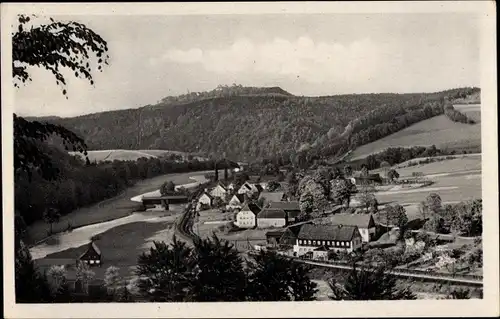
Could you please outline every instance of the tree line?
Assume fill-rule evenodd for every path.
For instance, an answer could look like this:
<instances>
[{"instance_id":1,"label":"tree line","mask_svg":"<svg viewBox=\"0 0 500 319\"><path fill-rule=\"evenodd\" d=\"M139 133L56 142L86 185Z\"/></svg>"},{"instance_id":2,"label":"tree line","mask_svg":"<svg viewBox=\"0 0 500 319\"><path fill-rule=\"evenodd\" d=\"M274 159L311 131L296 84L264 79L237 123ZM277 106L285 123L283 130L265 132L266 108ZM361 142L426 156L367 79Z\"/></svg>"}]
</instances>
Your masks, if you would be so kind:
<instances>
[{"instance_id":1,"label":"tree line","mask_svg":"<svg viewBox=\"0 0 500 319\"><path fill-rule=\"evenodd\" d=\"M38 149L51 160L51 171L57 171L57 177L53 179L45 179L41 172L35 171L29 173L19 170L15 177L15 206L16 216L28 226L36 221L44 219L49 223L57 222L59 216L68 214L78 208L87 206L115 196L134 184L138 181L166 174L214 169L214 161L199 161L195 159L181 162L157 158L141 158L136 161L122 161L116 160L112 162L94 163L86 163L76 156L69 155L64 151L40 142ZM224 167L222 162L219 167Z\"/></svg>"},{"instance_id":2,"label":"tree line","mask_svg":"<svg viewBox=\"0 0 500 319\"><path fill-rule=\"evenodd\" d=\"M445 104L444 109L444 114L451 120L455 122L463 123L468 124L475 124L475 121L463 113L455 109L452 103L449 102Z\"/></svg>"}]
</instances>

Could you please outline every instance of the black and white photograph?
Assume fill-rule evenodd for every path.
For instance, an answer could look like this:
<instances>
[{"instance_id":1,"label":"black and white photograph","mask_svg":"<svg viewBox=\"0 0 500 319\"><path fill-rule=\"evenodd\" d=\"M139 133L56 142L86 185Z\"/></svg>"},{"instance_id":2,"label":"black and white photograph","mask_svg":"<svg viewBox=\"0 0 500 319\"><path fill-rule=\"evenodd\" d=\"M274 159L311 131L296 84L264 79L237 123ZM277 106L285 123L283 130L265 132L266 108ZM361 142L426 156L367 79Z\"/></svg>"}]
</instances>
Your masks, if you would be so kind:
<instances>
[{"instance_id":1,"label":"black and white photograph","mask_svg":"<svg viewBox=\"0 0 500 319\"><path fill-rule=\"evenodd\" d=\"M495 11L493 2L382 2L378 4L347 2L202 3L2 4L2 143L4 279L5 308L9 318L160 316L165 317L207 316L222 317L277 316L338 316L357 306L356 314L437 314L498 315L498 186ZM379 301L401 301L395 308Z\"/></svg>"}]
</instances>

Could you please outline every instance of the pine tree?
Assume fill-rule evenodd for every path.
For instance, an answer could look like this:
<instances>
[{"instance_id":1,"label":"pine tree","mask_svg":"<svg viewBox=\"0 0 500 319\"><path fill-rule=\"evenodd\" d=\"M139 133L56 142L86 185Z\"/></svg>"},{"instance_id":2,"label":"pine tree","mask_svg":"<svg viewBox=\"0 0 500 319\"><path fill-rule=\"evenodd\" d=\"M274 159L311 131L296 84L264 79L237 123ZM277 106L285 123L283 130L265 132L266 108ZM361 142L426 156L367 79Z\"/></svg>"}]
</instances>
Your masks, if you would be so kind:
<instances>
[{"instance_id":1,"label":"pine tree","mask_svg":"<svg viewBox=\"0 0 500 319\"><path fill-rule=\"evenodd\" d=\"M393 267L390 265L383 265L373 269L369 269L363 266L359 267L353 261L352 268L343 284L333 278L329 283L332 293L330 299L337 300L397 300L416 299L415 295L407 288L397 288L396 277L388 273Z\"/></svg>"},{"instance_id":2,"label":"pine tree","mask_svg":"<svg viewBox=\"0 0 500 319\"><path fill-rule=\"evenodd\" d=\"M299 264L283 256L271 251L261 251L248 266L250 270L248 288L248 298L253 301L288 301L292 300L299 301L306 301L315 300L316 288L316 283L312 282L308 276L309 269L305 265Z\"/></svg>"},{"instance_id":3,"label":"pine tree","mask_svg":"<svg viewBox=\"0 0 500 319\"><path fill-rule=\"evenodd\" d=\"M138 259L137 274L140 278L138 286L141 293L143 295L151 301L159 302L172 301L185 301L192 278L192 249L183 242L180 241L174 236L172 243L168 245L163 242L154 242L154 247L151 247L149 252L141 254Z\"/></svg>"},{"instance_id":4,"label":"pine tree","mask_svg":"<svg viewBox=\"0 0 500 319\"><path fill-rule=\"evenodd\" d=\"M16 303L40 303L53 301L53 297L50 286L46 277L44 274L40 274L32 259L31 255L27 247L22 242L16 243L15 270L15 281Z\"/></svg>"},{"instance_id":5,"label":"pine tree","mask_svg":"<svg viewBox=\"0 0 500 319\"><path fill-rule=\"evenodd\" d=\"M212 238L196 240L194 244L195 248L194 261L194 278L191 283L190 292L190 301L244 301L246 297L246 276L243 267L243 261L238 252L228 241L221 240L214 234Z\"/></svg>"}]
</instances>

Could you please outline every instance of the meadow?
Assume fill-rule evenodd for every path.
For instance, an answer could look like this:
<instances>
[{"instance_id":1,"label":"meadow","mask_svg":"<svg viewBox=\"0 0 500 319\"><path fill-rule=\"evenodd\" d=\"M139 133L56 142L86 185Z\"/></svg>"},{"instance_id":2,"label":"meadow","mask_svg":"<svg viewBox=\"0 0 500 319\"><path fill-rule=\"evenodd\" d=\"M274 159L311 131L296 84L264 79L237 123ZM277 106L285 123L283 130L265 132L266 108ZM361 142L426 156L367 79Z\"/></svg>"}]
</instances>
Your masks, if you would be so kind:
<instances>
[{"instance_id":1,"label":"meadow","mask_svg":"<svg viewBox=\"0 0 500 319\"><path fill-rule=\"evenodd\" d=\"M456 109L471 117L475 120L480 120L475 124L466 124L454 122L444 115L440 115L417 123L402 130L371 143L356 148L351 155L351 160L355 160L364 158L368 155L382 151L390 147L428 146L433 145L440 149L446 148L460 150L467 150L476 149L481 146L480 106L474 105L457 105Z\"/></svg>"},{"instance_id":2,"label":"meadow","mask_svg":"<svg viewBox=\"0 0 500 319\"><path fill-rule=\"evenodd\" d=\"M178 151L162 150L130 150L116 149L114 150L94 150L88 151L88 157L91 162L96 161L98 162L106 160L111 161L117 160L130 161L135 161L138 159L143 157L148 158L157 158L167 156L172 154L181 156L184 158L190 154L188 153ZM84 156L77 152L70 152L70 154L75 155ZM196 156L193 157L203 160L203 158Z\"/></svg>"}]
</instances>

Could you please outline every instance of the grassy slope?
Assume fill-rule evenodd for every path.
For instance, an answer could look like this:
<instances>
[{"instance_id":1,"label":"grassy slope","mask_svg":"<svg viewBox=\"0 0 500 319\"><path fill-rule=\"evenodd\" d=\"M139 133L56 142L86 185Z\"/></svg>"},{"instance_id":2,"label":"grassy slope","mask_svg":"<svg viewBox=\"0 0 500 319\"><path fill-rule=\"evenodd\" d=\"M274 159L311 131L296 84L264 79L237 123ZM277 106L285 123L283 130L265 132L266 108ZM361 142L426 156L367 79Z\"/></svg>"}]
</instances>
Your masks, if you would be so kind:
<instances>
[{"instance_id":1,"label":"grassy slope","mask_svg":"<svg viewBox=\"0 0 500 319\"><path fill-rule=\"evenodd\" d=\"M373 153L379 152L389 147L429 146L434 144L438 148L464 148L464 149L477 147L481 145L481 127L480 123L472 125L453 122L444 115L441 115L418 123L371 143L362 146L354 150L351 156L352 160L363 158ZM469 115L475 119L480 118L480 112L478 107L464 106L460 106L456 109Z\"/></svg>"},{"instance_id":2,"label":"grassy slope","mask_svg":"<svg viewBox=\"0 0 500 319\"><path fill-rule=\"evenodd\" d=\"M99 238L95 241L102 253L103 263L102 267L91 268L96 274L96 278L103 279L106 268L112 265L120 268L120 275L127 277L132 275L131 268L137 264L137 257L149 247L152 240L157 240L169 242L173 233L173 222L137 222L115 227L99 235ZM49 255L45 258L62 258L75 259L87 250L88 244L75 248L69 249ZM169 229L171 234L164 234ZM159 237L158 234L164 235Z\"/></svg>"}]
</instances>

